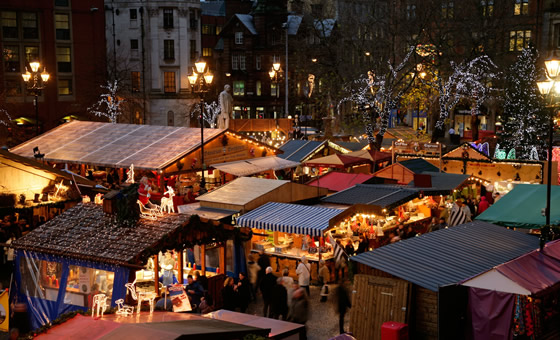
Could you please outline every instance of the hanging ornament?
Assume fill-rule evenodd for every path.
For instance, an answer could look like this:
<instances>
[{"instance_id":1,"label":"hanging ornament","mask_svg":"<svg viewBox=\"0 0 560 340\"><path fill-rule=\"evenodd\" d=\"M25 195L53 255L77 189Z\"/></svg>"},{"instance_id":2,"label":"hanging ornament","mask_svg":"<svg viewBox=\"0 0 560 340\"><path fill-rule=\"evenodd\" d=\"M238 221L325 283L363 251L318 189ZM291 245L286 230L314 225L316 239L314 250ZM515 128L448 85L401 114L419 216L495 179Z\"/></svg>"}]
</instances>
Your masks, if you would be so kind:
<instances>
[{"instance_id":1,"label":"hanging ornament","mask_svg":"<svg viewBox=\"0 0 560 340\"><path fill-rule=\"evenodd\" d=\"M516 159L516 154L515 149L511 149L507 155L507 159Z\"/></svg>"}]
</instances>

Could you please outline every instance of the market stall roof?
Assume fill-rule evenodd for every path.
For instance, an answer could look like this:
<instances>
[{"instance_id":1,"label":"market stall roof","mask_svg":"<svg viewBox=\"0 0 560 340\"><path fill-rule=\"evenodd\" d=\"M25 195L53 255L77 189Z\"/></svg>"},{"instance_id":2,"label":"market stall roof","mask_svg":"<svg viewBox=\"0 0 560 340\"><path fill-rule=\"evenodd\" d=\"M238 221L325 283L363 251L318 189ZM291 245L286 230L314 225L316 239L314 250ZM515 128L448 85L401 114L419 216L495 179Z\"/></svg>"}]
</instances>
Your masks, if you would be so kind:
<instances>
[{"instance_id":1,"label":"market stall roof","mask_svg":"<svg viewBox=\"0 0 560 340\"><path fill-rule=\"evenodd\" d=\"M476 218L478 220L485 221L508 227L525 228L539 228L545 225L546 220L541 211L546 207L546 196L547 186L536 184L518 184L508 193L501 198ZM560 205L553 202L560 202L560 186L551 185L551 202L550 221L552 225L560 225Z\"/></svg>"},{"instance_id":2,"label":"market stall roof","mask_svg":"<svg viewBox=\"0 0 560 340\"><path fill-rule=\"evenodd\" d=\"M15 167L22 169L22 171L29 171L24 168L29 167L39 170L44 173L48 173L54 176L63 178L69 180L74 180L80 185L95 187L97 183L81 176L72 176L72 174L44 164L35 160L21 156L4 149L0 149L0 167L8 166Z\"/></svg>"},{"instance_id":3,"label":"market stall roof","mask_svg":"<svg viewBox=\"0 0 560 340\"><path fill-rule=\"evenodd\" d=\"M217 164L213 165L212 167L229 174L236 176L248 176L270 170L279 170L297 167L300 163L284 159L277 156L270 156L268 157L263 157L237 161Z\"/></svg>"},{"instance_id":4,"label":"market stall roof","mask_svg":"<svg viewBox=\"0 0 560 340\"><path fill-rule=\"evenodd\" d=\"M307 161L306 160L304 164L309 167L316 167L339 168L345 168L350 167L355 165L366 164L370 162L368 159L359 157L349 156L346 154L334 154L328 156L312 159Z\"/></svg>"},{"instance_id":5,"label":"market stall roof","mask_svg":"<svg viewBox=\"0 0 560 340\"><path fill-rule=\"evenodd\" d=\"M560 260L548 256L545 248L545 251L534 250L517 258L503 264L498 265L491 270L476 277L461 283L466 286L516 294L527 295L537 294L560 283ZM549 248L560 248L560 244L556 241L553 245L549 244Z\"/></svg>"},{"instance_id":6,"label":"market stall roof","mask_svg":"<svg viewBox=\"0 0 560 340\"><path fill-rule=\"evenodd\" d=\"M329 221L334 217L343 212L342 209L323 208L319 207L291 204L270 202L242 216L237 219L237 225L254 228L261 229L314 236L322 236L324 232L329 228Z\"/></svg>"},{"instance_id":7,"label":"market stall roof","mask_svg":"<svg viewBox=\"0 0 560 340\"><path fill-rule=\"evenodd\" d=\"M333 143L338 145L343 148L349 151L349 152L363 150L368 144L367 138L358 142L337 141L333 141Z\"/></svg>"},{"instance_id":8,"label":"market stall roof","mask_svg":"<svg viewBox=\"0 0 560 340\"><path fill-rule=\"evenodd\" d=\"M415 159L410 159L397 162L399 163L408 169L415 173L420 174L418 173L433 172L439 172L439 168L435 166L429 162L421 158L413 158Z\"/></svg>"},{"instance_id":9,"label":"market stall roof","mask_svg":"<svg viewBox=\"0 0 560 340\"><path fill-rule=\"evenodd\" d=\"M297 140L290 140L278 148L285 153L278 155L278 156L284 159L293 161L297 162L301 162L305 160L310 156L318 149L322 146L324 146L326 142L315 141Z\"/></svg>"},{"instance_id":10,"label":"market stall roof","mask_svg":"<svg viewBox=\"0 0 560 340\"><path fill-rule=\"evenodd\" d=\"M140 219L134 228L115 227L110 216L104 213L101 205L90 203L80 203L13 242L12 246L16 249L26 250L43 253L118 265L130 265L136 257L146 249L152 247L169 234L187 223L190 217L182 214L166 214L154 221L146 219Z\"/></svg>"},{"instance_id":11,"label":"market stall roof","mask_svg":"<svg viewBox=\"0 0 560 340\"><path fill-rule=\"evenodd\" d=\"M428 233L418 237L408 239L381 247L373 251L351 257L352 260L411 282L417 285L436 292L443 286L456 284L524 254L539 247L539 240L534 236L500 227L486 222L475 221L469 223Z\"/></svg>"},{"instance_id":12,"label":"market stall roof","mask_svg":"<svg viewBox=\"0 0 560 340\"><path fill-rule=\"evenodd\" d=\"M126 168L133 164L135 168L147 170L163 170L189 154L200 148L200 129L196 128L125 124L116 124L87 121L71 121L60 126L15 147L11 151L25 157L33 157L33 148L39 147L45 161L84 164L99 166ZM205 129L204 136L205 144L223 134L227 130L219 129Z\"/></svg>"},{"instance_id":13,"label":"market stall roof","mask_svg":"<svg viewBox=\"0 0 560 340\"><path fill-rule=\"evenodd\" d=\"M373 161L391 161L392 159L392 154L387 152L378 151L374 150L374 151L367 149L369 150L361 150L355 151L345 154L346 156L350 156L368 159L368 160Z\"/></svg>"},{"instance_id":14,"label":"market stall roof","mask_svg":"<svg viewBox=\"0 0 560 340\"><path fill-rule=\"evenodd\" d=\"M201 207L199 203L191 203L177 206L178 209L178 213L182 214L191 215L197 215L201 217L206 219L217 220L230 216L239 212L239 210L217 209L218 208Z\"/></svg>"},{"instance_id":15,"label":"market stall roof","mask_svg":"<svg viewBox=\"0 0 560 340\"><path fill-rule=\"evenodd\" d=\"M469 180L470 176L471 175L455 174L439 172L423 172L422 175L429 175L431 178L431 187L417 187L422 189L426 194L447 194L460 187ZM416 187L414 180L408 184L412 187Z\"/></svg>"},{"instance_id":16,"label":"market stall roof","mask_svg":"<svg viewBox=\"0 0 560 340\"><path fill-rule=\"evenodd\" d=\"M332 171L313 180L307 183L307 185L320 187L327 188L331 191L340 191L346 189L355 185L356 184L360 184L374 177L371 175L359 173L348 173L342 172Z\"/></svg>"},{"instance_id":17,"label":"market stall roof","mask_svg":"<svg viewBox=\"0 0 560 340\"><path fill-rule=\"evenodd\" d=\"M322 201L326 203L332 203L344 205L364 204L369 205L376 205L384 208L391 209L400 205L419 196L421 190L417 188L405 187L407 186L389 185L357 184L355 186L323 198Z\"/></svg>"},{"instance_id":18,"label":"market stall roof","mask_svg":"<svg viewBox=\"0 0 560 340\"><path fill-rule=\"evenodd\" d=\"M418 158L398 162L390 165L372 174L376 177L378 177L398 180L402 184L407 184L412 181L415 174L420 174L426 172L439 172L439 169L423 159Z\"/></svg>"},{"instance_id":19,"label":"market stall roof","mask_svg":"<svg viewBox=\"0 0 560 340\"><path fill-rule=\"evenodd\" d=\"M197 197L196 200L200 202L201 207L235 210L244 212L251 210L271 201L284 202L295 202L323 196L328 193L328 189L324 188L317 188L301 184L293 183L287 180L279 180L248 177L240 177L204 195Z\"/></svg>"}]
</instances>

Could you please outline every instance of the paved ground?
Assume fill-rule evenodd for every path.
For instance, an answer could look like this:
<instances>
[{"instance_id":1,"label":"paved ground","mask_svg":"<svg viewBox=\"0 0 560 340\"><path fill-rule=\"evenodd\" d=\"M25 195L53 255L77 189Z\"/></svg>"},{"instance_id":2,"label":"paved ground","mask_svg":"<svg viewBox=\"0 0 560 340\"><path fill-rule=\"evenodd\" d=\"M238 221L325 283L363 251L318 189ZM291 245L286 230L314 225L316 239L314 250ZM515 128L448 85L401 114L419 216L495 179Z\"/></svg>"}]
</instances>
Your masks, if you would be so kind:
<instances>
[{"instance_id":1,"label":"paved ground","mask_svg":"<svg viewBox=\"0 0 560 340\"><path fill-rule=\"evenodd\" d=\"M338 329L338 316L335 312L334 304L332 300L332 293L329 297L326 302L320 302L320 287L316 286L310 286L310 318L307 324L307 334L309 340L327 340L339 334ZM263 306L262 296L258 296L257 301L250 304L247 313L255 315L262 316ZM349 327L349 313L346 313L345 330L348 331ZM330 285L331 289L334 289L335 285Z\"/></svg>"}]
</instances>

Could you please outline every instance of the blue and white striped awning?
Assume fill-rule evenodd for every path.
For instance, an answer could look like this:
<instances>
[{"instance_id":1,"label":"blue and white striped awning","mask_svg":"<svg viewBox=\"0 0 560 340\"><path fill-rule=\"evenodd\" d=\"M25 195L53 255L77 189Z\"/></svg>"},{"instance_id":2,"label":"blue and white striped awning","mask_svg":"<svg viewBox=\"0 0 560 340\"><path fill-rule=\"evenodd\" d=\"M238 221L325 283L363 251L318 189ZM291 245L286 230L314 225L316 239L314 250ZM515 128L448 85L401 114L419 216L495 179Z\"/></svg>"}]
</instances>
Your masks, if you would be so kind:
<instances>
[{"instance_id":1,"label":"blue and white striped awning","mask_svg":"<svg viewBox=\"0 0 560 340\"><path fill-rule=\"evenodd\" d=\"M239 226L276 231L314 236L322 236L325 230L329 229L329 221L334 217L343 212L341 209L326 208L274 202L270 202L238 218L236 224Z\"/></svg>"}]
</instances>

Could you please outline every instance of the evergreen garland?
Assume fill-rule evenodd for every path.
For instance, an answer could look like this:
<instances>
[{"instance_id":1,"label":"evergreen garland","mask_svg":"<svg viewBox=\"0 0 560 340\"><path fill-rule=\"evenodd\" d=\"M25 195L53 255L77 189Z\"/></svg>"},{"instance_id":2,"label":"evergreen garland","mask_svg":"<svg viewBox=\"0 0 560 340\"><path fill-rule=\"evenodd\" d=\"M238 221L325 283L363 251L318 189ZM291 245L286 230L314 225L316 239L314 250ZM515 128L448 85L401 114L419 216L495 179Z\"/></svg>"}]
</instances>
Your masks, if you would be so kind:
<instances>
[{"instance_id":1,"label":"evergreen garland","mask_svg":"<svg viewBox=\"0 0 560 340\"><path fill-rule=\"evenodd\" d=\"M501 120L504 129L499 135L501 148L507 150L514 149L518 159L531 159L531 151L535 147L540 158L544 158L548 125L548 119L545 104L540 96L536 84L538 72L536 65L538 55L534 48L524 48L507 75L506 81L504 111Z\"/></svg>"}]
</instances>

